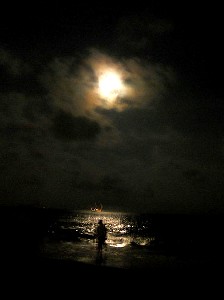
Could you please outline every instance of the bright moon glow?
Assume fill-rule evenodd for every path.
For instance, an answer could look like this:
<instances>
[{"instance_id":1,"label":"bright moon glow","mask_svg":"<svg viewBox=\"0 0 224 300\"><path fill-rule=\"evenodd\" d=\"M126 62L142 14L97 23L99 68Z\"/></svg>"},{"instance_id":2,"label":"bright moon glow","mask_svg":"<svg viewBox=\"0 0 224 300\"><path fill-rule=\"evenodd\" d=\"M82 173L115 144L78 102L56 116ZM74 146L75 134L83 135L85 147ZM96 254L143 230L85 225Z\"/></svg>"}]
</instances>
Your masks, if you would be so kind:
<instances>
[{"instance_id":1,"label":"bright moon glow","mask_svg":"<svg viewBox=\"0 0 224 300\"><path fill-rule=\"evenodd\" d=\"M102 98L103 97L105 99L109 101L114 101L119 95L122 89L122 82L118 74L117 74L113 72L108 72L106 73L105 73L99 77L99 92Z\"/></svg>"}]
</instances>

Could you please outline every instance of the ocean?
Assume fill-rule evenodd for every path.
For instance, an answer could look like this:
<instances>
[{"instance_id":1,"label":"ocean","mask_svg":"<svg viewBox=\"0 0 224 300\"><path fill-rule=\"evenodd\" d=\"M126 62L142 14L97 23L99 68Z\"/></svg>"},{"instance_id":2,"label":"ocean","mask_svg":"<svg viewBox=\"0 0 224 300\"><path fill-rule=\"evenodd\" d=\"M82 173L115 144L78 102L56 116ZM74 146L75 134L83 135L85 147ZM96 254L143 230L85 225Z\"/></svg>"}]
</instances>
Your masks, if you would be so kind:
<instances>
[{"instance_id":1,"label":"ocean","mask_svg":"<svg viewBox=\"0 0 224 300\"><path fill-rule=\"evenodd\" d=\"M206 266L219 265L222 260L223 254L222 237L223 217L215 215L191 215L149 214L104 211L100 212L73 210L63 210L23 207L2 207L1 212L1 234L2 238L1 249L6 257L12 261L24 258L39 258L72 262L77 262L89 265L111 267L123 269L132 269L139 270L152 268L161 269L180 269L192 267L199 268ZM97 245L94 233L99 219L102 219L107 229L107 239L101 255L97 250Z\"/></svg>"}]
</instances>

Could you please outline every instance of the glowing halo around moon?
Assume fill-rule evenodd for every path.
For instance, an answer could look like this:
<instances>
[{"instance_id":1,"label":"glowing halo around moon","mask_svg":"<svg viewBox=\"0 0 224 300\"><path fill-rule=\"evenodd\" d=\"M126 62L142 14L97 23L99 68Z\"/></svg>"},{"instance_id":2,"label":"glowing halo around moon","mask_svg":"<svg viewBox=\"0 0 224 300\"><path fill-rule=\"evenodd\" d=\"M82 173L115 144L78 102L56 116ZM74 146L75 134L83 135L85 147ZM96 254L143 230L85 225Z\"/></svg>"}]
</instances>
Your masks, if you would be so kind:
<instances>
[{"instance_id":1,"label":"glowing halo around moon","mask_svg":"<svg viewBox=\"0 0 224 300\"><path fill-rule=\"evenodd\" d=\"M99 96L107 101L112 102L114 101L121 95L122 91L124 88L122 81L118 73L110 71L108 71L99 76L98 82L99 86Z\"/></svg>"}]
</instances>

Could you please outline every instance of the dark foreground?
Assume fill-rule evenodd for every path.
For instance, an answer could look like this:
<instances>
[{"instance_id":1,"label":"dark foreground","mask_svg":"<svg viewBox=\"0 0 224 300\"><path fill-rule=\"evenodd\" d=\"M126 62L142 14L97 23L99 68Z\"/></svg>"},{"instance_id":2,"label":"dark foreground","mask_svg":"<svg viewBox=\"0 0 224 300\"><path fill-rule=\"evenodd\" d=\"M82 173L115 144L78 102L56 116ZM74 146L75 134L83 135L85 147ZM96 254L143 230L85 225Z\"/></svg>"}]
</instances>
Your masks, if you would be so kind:
<instances>
[{"instance_id":1,"label":"dark foreground","mask_svg":"<svg viewBox=\"0 0 224 300\"><path fill-rule=\"evenodd\" d=\"M33 293L42 295L43 293L50 292L52 296L64 296L68 294L75 296L81 295L92 296L98 292L108 295L112 293L125 296L133 296L133 292L137 295L153 294L160 295L172 295L179 294L187 296L192 294L200 296L212 293L212 295L219 294L222 289L223 283L223 278L222 274L223 268L223 263L211 265L195 266L187 266L181 269L169 268L169 269L158 267L139 269L123 269L104 266L90 265L74 261L47 259L31 257L27 258L17 257L18 260L6 258L3 263L4 267L0 270L3 275L1 281L5 289L6 286L8 295L16 291L16 295L31 293L33 297Z\"/></svg>"}]
</instances>

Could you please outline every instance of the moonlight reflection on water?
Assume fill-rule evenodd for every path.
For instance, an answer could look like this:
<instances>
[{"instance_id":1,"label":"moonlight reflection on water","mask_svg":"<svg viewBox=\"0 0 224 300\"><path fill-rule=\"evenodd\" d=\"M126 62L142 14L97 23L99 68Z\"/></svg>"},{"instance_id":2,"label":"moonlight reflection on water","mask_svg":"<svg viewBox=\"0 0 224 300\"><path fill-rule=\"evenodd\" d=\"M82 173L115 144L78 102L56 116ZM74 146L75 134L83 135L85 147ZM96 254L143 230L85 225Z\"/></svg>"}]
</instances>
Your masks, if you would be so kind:
<instances>
[{"instance_id":1,"label":"moonlight reflection on water","mask_svg":"<svg viewBox=\"0 0 224 300\"><path fill-rule=\"evenodd\" d=\"M154 240L154 236L150 232L150 220L146 218L140 218L140 216L133 214L113 212L99 212L79 211L61 215L55 223L51 227L49 231L49 235L45 240L43 255L58 258L70 259L92 264L95 264L97 260L96 241L94 235L99 219L102 219L107 228L107 240L103 252L102 263L110 266L125 267L128 265L132 265L131 261L137 258L143 260L144 255L147 255L148 250L147 246Z\"/></svg>"},{"instance_id":2,"label":"moonlight reflection on water","mask_svg":"<svg viewBox=\"0 0 224 300\"><path fill-rule=\"evenodd\" d=\"M48 258L61 259L67 259L92 264L103 264L107 266L122 268L147 268L152 266L173 268L205 263L212 263L214 257L217 253L212 246L206 245L206 249L204 242L211 227L211 220L198 218L198 216L168 215L156 215L138 214L118 212L110 212L74 211L61 214L50 227L48 233L43 242L41 255ZM95 237L95 232L99 219L102 219L107 228L107 239L103 249L103 254L99 257L97 251L97 245ZM215 221L213 218L213 235L216 230L219 234L218 222L215 226ZM207 230L201 231L202 226Z\"/></svg>"}]
</instances>

